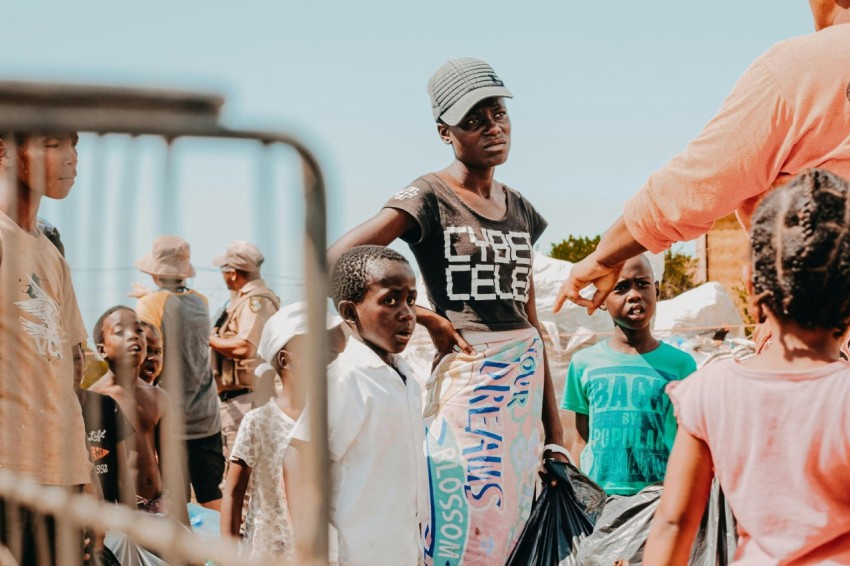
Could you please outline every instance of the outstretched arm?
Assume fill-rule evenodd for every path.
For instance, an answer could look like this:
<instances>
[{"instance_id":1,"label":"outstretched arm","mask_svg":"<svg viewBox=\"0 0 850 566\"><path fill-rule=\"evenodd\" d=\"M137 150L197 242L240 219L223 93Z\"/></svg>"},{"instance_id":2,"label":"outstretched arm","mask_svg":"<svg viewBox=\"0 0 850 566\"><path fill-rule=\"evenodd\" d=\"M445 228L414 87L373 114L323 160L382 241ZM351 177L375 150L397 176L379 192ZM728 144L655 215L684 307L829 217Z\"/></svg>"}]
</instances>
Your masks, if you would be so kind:
<instances>
[{"instance_id":1,"label":"outstretched arm","mask_svg":"<svg viewBox=\"0 0 850 566\"><path fill-rule=\"evenodd\" d=\"M397 209L383 208L376 215L357 226L338 239L328 250L328 263L330 269L343 253L357 246L370 244L375 245L388 245L406 233L412 230L419 230L414 218L407 213Z\"/></svg>"},{"instance_id":2,"label":"outstretched arm","mask_svg":"<svg viewBox=\"0 0 850 566\"><path fill-rule=\"evenodd\" d=\"M328 251L328 264L331 269L341 255L354 247L362 245L388 245L410 231L420 229L411 215L401 210L390 208L383 208L376 215L349 231L333 244ZM452 351L453 345L457 345L465 352L471 355L475 353L471 346L464 340L448 320L428 309L416 306L417 322L427 329L439 354L444 355Z\"/></svg>"},{"instance_id":3,"label":"outstretched arm","mask_svg":"<svg viewBox=\"0 0 850 566\"><path fill-rule=\"evenodd\" d=\"M567 280L563 283L555 300L553 311L559 312L567 299L587 308L589 315L599 308L616 284L625 261L646 251L642 245L638 243L628 229L621 216L602 237L595 251L573 266ZM582 298L579 291L592 284L596 287L596 291L591 299Z\"/></svg>"},{"instance_id":4,"label":"outstretched arm","mask_svg":"<svg viewBox=\"0 0 850 566\"><path fill-rule=\"evenodd\" d=\"M643 562L648 565L687 565L693 541L709 498L713 473L712 459L707 445L701 440L693 436L680 426L678 430L667 468L664 489L658 509L654 515Z\"/></svg>"}]
</instances>

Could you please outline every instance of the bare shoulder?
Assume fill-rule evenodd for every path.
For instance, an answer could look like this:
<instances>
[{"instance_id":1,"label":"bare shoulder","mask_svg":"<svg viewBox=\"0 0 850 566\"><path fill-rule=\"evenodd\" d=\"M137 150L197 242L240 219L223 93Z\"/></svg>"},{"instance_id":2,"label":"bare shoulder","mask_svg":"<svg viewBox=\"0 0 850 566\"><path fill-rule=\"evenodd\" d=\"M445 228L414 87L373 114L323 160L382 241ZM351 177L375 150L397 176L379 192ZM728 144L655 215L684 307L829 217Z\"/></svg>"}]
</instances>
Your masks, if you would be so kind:
<instances>
[{"instance_id":1,"label":"bare shoulder","mask_svg":"<svg viewBox=\"0 0 850 566\"><path fill-rule=\"evenodd\" d=\"M139 401L145 403L146 407L153 409L156 414L160 417L164 414L170 401L170 397L164 389L149 384L140 379L136 387L138 393L137 397Z\"/></svg>"},{"instance_id":2,"label":"bare shoulder","mask_svg":"<svg viewBox=\"0 0 850 566\"><path fill-rule=\"evenodd\" d=\"M97 393L105 395L109 395L114 392L114 389L118 386L115 384L114 375L110 372L108 372L89 387L88 390Z\"/></svg>"}]
</instances>

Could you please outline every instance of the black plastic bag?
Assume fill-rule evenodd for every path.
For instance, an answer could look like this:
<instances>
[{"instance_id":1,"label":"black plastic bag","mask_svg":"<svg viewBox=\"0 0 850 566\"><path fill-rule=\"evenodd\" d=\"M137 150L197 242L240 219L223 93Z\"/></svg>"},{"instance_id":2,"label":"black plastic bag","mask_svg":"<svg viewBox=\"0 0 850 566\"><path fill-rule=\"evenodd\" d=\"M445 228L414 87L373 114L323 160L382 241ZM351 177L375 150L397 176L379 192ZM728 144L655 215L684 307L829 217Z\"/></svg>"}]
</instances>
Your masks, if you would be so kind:
<instances>
[{"instance_id":1,"label":"black plastic bag","mask_svg":"<svg viewBox=\"0 0 850 566\"><path fill-rule=\"evenodd\" d=\"M578 550L576 562L582 566L610 566L619 560L626 561L632 566L642 565L645 544L650 531L652 520L663 490L661 484L649 486L631 497L614 496L609 499L595 527L594 532L583 541ZM737 544L734 518L716 479L712 485L711 494L692 548L689 562L690 566L724 566L732 561Z\"/></svg>"},{"instance_id":2,"label":"black plastic bag","mask_svg":"<svg viewBox=\"0 0 850 566\"><path fill-rule=\"evenodd\" d=\"M632 496L613 496L609 498L592 534L585 539L579 547L577 554L577 563L583 566L612 566L617 560L625 560L632 566L641 564L645 545L653 516L659 504L662 489L661 485L651 485Z\"/></svg>"},{"instance_id":3,"label":"black plastic bag","mask_svg":"<svg viewBox=\"0 0 850 566\"><path fill-rule=\"evenodd\" d=\"M528 520L505 566L565 566L575 564L574 557L579 541L593 531L593 521L588 517L586 509L596 514L604 503L604 491L568 463L547 459L544 463L547 473L540 496L535 500ZM554 487L549 483L554 479L558 481ZM571 477L575 480L576 490ZM581 493L581 498L577 495L577 491Z\"/></svg>"},{"instance_id":4,"label":"black plastic bag","mask_svg":"<svg viewBox=\"0 0 850 566\"><path fill-rule=\"evenodd\" d=\"M715 478L712 484L710 499L694 542L689 560L690 566L724 566L732 562L737 546L736 522L719 484Z\"/></svg>"},{"instance_id":5,"label":"black plastic bag","mask_svg":"<svg viewBox=\"0 0 850 566\"><path fill-rule=\"evenodd\" d=\"M604 508L608 497L604 490L591 479L572 464L567 464L564 468L570 483L575 493L576 498L590 521L595 525Z\"/></svg>"}]
</instances>

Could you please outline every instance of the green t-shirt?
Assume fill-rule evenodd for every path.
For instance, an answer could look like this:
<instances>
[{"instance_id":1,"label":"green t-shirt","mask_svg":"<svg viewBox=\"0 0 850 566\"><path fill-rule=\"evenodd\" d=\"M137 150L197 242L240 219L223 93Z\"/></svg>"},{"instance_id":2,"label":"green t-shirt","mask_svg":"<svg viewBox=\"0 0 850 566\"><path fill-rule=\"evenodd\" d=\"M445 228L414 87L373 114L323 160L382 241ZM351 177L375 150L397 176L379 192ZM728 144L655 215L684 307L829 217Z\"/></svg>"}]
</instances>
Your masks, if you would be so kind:
<instances>
[{"instance_id":1,"label":"green t-shirt","mask_svg":"<svg viewBox=\"0 0 850 566\"><path fill-rule=\"evenodd\" d=\"M581 469L609 494L632 495L649 485L663 480L669 454L676 432L676 423L670 400L664 390L669 382L683 379L696 370L695 361L690 355L664 343L651 352L641 355L621 353L613 350L607 341L579 351L573 357L568 371L561 408L589 415L589 440L581 455Z\"/></svg>"}]
</instances>

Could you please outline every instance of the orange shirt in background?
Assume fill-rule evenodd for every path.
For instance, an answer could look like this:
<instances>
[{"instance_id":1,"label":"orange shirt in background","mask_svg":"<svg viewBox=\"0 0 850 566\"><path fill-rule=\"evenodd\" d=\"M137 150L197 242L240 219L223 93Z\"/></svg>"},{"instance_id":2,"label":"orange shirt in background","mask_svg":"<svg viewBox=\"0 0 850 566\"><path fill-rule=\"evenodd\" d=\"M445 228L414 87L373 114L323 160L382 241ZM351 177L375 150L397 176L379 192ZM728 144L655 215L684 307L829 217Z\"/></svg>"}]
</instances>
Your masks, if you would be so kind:
<instances>
[{"instance_id":1,"label":"orange shirt in background","mask_svg":"<svg viewBox=\"0 0 850 566\"><path fill-rule=\"evenodd\" d=\"M715 220L735 211L746 230L755 207L768 190L789 182L792 177L809 168L823 168L850 180L850 24L839 24L812 34L780 42L756 60L739 80L717 114L687 148L650 177L642 189L625 204L624 220L632 236L651 252L661 252L675 242L691 240L707 232Z\"/></svg>"}]
</instances>

